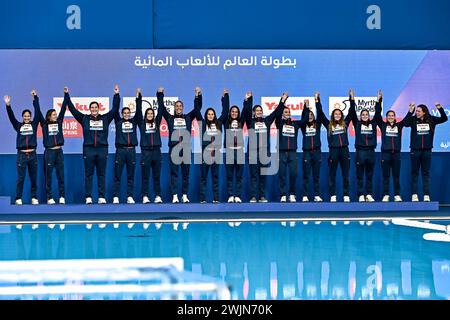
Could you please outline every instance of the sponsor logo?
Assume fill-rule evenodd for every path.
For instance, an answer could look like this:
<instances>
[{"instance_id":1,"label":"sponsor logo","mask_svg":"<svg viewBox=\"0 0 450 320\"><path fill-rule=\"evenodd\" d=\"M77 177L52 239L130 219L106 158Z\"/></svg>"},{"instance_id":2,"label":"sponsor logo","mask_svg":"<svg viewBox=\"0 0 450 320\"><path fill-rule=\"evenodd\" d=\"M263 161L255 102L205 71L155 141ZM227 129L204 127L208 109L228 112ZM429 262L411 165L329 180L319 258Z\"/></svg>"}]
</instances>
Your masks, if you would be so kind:
<instances>
[{"instance_id":1,"label":"sponsor logo","mask_svg":"<svg viewBox=\"0 0 450 320\"><path fill-rule=\"evenodd\" d=\"M144 118L145 112L148 108L152 108L154 112L155 116L156 116L158 112L158 108L157 97L142 97L142 113ZM131 112L131 117L135 116L136 108L136 97L123 97L123 106L129 107ZM164 104L169 114L174 114L174 110L175 102L180 99L177 97L164 97ZM167 124L164 117L161 122L160 128L160 136L168 136L169 133Z\"/></svg>"},{"instance_id":2,"label":"sponsor logo","mask_svg":"<svg viewBox=\"0 0 450 320\"><path fill-rule=\"evenodd\" d=\"M356 109L356 113L359 119L359 115L362 109L367 109L371 117L373 117L375 113L375 109L376 101L377 97L355 97ZM334 109L339 109L343 112L345 117L347 115L350 108L350 101L348 97L329 97L329 116Z\"/></svg>"},{"instance_id":3,"label":"sponsor logo","mask_svg":"<svg viewBox=\"0 0 450 320\"><path fill-rule=\"evenodd\" d=\"M289 97L285 104L291 111L291 118L300 120L304 105L304 100L309 100L309 105L313 107L313 113L316 114L314 97ZM267 116L275 110L279 103L281 97L261 97L261 104L263 111L264 116ZM276 126L273 122L270 131L271 136L275 136L277 132Z\"/></svg>"},{"instance_id":4,"label":"sponsor logo","mask_svg":"<svg viewBox=\"0 0 450 320\"><path fill-rule=\"evenodd\" d=\"M369 111L370 118L373 118L375 114L375 109L376 101L377 97L355 97L356 109L356 113L359 120L361 110L366 109ZM348 97L329 97L329 117L335 109L340 109L346 117L350 108L350 101ZM348 131L350 136L355 136L355 130L353 124L351 124ZM377 127L377 136L381 136L381 131Z\"/></svg>"},{"instance_id":5,"label":"sponsor logo","mask_svg":"<svg viewBox=\"0 0 450 320\"><path fill-rule=\"evenodd\" d=\"M89 105L92 101L96 101L99 105L99 113L104 114L110 110L109 101L109 97L71 97L72 102L77 110L84 114L90 114ZM53 97L53 107L59 115L62 106L63 97ZM67 108L65 116L68 117L74 117Z\"/></svg>"},{"instance_id":6,"label":"sponsor logo","mask_svg":"<svg viewBox=\"0 0 450 320\"><path fill-rule=\"evenodd\" d=\"M110 109L109 105L110 101L109 97L71 97L72 102L77 110L84 114L90 114L89 105L92 101L98 102L99 106L99 113L102 114L107 113ZM65 114L65 118L62 125L64 138L81 138L83 135L82 131L82 127L73 117L68 108ZM53 97L53 107L56 111L58 115L62 107L63 97ZM39 128L38 137L42 136L42 132Z\"/></svg>"}]
</instances>

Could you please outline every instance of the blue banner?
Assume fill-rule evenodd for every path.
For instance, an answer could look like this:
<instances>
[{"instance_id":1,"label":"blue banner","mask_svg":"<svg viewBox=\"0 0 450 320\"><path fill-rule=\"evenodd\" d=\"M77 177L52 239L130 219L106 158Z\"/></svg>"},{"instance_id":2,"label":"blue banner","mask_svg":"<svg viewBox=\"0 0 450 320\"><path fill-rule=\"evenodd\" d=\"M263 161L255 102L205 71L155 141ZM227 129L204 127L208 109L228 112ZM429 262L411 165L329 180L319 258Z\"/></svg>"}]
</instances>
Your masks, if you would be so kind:
<instances>
[{"instance_id":1,"label":"blue banner","mask_svg":"<svg viewBox=\"0 0 450 320\"><path fill-rule=\"evenodd\" d=\"M0 81L1 95L9 94L12 98L12 105L18 119L24 107L32 109L31 89L36 88L40 97L42 112L50 108L59 108L63 97L63 87L68 85L73 100L79 110L86 112L88 103L93 100L99 101L101 112L107 112L112 102L113 88L116 83L121 87L122 105L133 107L136 87L142 88L146 103L143 108L154 106L156 89L161 86L165 88L166 104L169 110L177 98L185 102L185 111L192 110L195 86L201 86L204 98L203 111L212 106L220 114L220 100L224 87L230 90L231 104L241 107L245 93L249 90L253 91L255 104L261 104L266 114L272 111L283 91L288 91L290 95L288 102L294 116L300 116L304 99L313 97L315 91L320 91L324 108L329 112L337 106L345 111L349 87L356 91L358 107L370 107L374 102L378 88L384 92L383 113L393 108L401 119L406 114L409 102L423 103L429 106L432 113L438 115L433 103L440 101L444 106L446 113L450 114L450 51L403 51L261 50L0 50ZM82 138L81 128L68 112L64 128L66 139L64 153L81 153ZM15 153L15 134L4 109L0 114L0 129L2 133L1 153ZM447 151L450 146L450 121L436 128L434 151ZM404 133L402 151L409 151L409 128ZM114 152L114 125L111 124L109 138L110 152ZM353 151L354 140L353 132L350 130L350 146ZM163 139L163 151L167 151L167 135ZM197 137L194 141L194 150L199 150L199 142ZM42 141L40 137L38 152L43 153ZM326 132L322 131L322 141L326 142ZM327 143L323 143L323 151L328 150Z\"/></svg>"}]
</instances>

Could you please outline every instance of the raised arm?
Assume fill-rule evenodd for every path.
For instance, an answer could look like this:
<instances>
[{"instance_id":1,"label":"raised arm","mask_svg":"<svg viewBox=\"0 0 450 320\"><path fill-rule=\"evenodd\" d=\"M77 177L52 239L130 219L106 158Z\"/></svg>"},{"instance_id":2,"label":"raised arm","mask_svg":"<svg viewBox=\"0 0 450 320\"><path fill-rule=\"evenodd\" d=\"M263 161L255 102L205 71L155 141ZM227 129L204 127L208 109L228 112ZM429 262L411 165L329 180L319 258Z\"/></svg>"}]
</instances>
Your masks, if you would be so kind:
<instances>
[{"instance_id":1,"label":"raised arm","mask_svg":"<svg viewBox=\"0 0 450 320\"><path fill-rule=\"evenodd\" d=\"M415 107L415 103L413 102L412 101L409 105L409 111L407 115L405 117L401 122L403 127L410 127L412 124L412 118Z\"/></svg>"},{"instance_id":2,"label":"raised arm","mask_svg":"<svg viewBox=\"0 0 450 320\"><path fill-rule=\"evenodd\" d=\"M155 119L157 127L158 126L159 126L161 122L163 115L163 110L166 110L166 108L164 104L164 88L160 87L157 92L157 114ZM142 110L142 105L141 108Z\"/></svg>"},{"instance_id":3,"label":"raised arm","mask_svg":"<svg viewBox=\"0 0 450 320\"><path fill-rule=\"evenodd\" d=\"M301 127L305 127L309 121L309 114L311 110L310 111L309 100L307 99L304 100L303 108L301 116L301 118L298 122L299 126ZM318 94L317 92L316 94ZM316 112L317 114L317 111Z\"/></svg>"},{"instance_id":4,"label":"raised arm","mask_svg":"<svg viewBox=\"0 0 450 320\"><path fill-rule=\"evenodd\" d=\"M200 87L196 87L195 90L194 109L190 111L187 115L191 120L196 119L200 121L202 120L201 112L200 111L202 107L202 93Z\"/></svg>"},{"instance_id":5,"label":"raised arm","mask_svg":"<svg viewBox=\"0 0 450 320\"><path fill-rule=\"evenodd\" d=\"M265 119L266 124L269 126L271 125L276 117L282 116L283 110L285 106L285 103L288 97L288 93L286 91L282 96L278 105L275 109L275 110L270 113Z\"/></svg>"},{"instance_id":6,"label":"raised arm","mask_svg":"<svg viewBox=\"0 0 450 320\"><path fill-rule=\"evenodd\" d=\"M41 123L41 126L44 126L45 122L45 119L43 115L42 114L40 107L39 98L35 89L34 88L31 92L32 97L33 97L34 117L32 123L33 121L33 124Z\"/></svg>"},{"instance_id":7,"label":"raised arm","mask_svg":"<svg viewBox=\"0 0 450 320\"><path fill-rule=\"evenodd\" d=\"M222 123L227 119L230 107L229 91L228 89L224 89L222 98L221 99L222 107L222 111L220 116L218 120Z\"/></svg>"},{"instance_id":8,"label":"raised arm","mask_svg":"<svg viewBox=\"0 0 450 320\"><path fill-rule=\"evenodd\" d=\"M67 107L68 105L69 110L77 121L80 123L82 123L84 116L84 114L77 110L70 99L69 90L66 86L64 89L64 98L67 102Z\"/></svg>"},{"instance_id":9,"label":"raised arm","mask_svg":"<svg viewBox=\"0 0 450 320\"><path fill-rule=\"evenodd\" d=\"M62 123L63 122L67 107L68 103L66 97L64 97L60 112L58 115L57 120L58 123Z\"/></svg>"},{"instance_id":10,"label":"raised arm","mask_svg":"<svg viewBox=\"0 0 450 320\"><path fill-rule=\"evenodd\" d=\"M141 89L139 88L137 88L136 93L136 100L135 98L136 107L135 114L133 118L136 124L139 125L143 122L142 107L142 98Z\"/></svg>"},{"instance_id":11,"label":"raised arm","mask_svg":"<svg viewBox=\"0 0 450 320\"><path fill-rule=\"evenodd\" d=\"M161 110L161 114L167 122L174 117L173 116L168 112L166 107L164 105L164 88L159 88L157 93L158 105L158 112L159 114Z\"/></svg>"},{"instance_id":12,"label":"raised arm","mask_svg":"<svg viewBox=\"0 0 450 320\"><path fill-rule=\"evenodd\" d=\"M281 125L282 117L283 113L282 112L280 113L277 112L275 116L275 124L278 129ZM277 107L278 109L278 106Z\"/></svg>"},{"instance_id":13,"label":"raised arm","mask_svg":"<svg viewBox=\"0 0 450 320\"><path fill-rule=\"evenodd\" d=\"M315 93L315 102L317 113L317 118L327 129L329 125L329 120L324 113L323 110L320 98L320 93Z\"/></svg>"},{"instance_id":14,"label":"raised arm","mask_svg":"<svg viewBox=\"0 0 450 320\"><path fill-rule=\"evenodd\" d=\"M119 86L116 84L114 88L113 107L106 115L108 123L110 123L115 118L117 122L117 117L119 117L120 119L119 113L120 103L120 99Z\"/></svg>"},{"instance_id":15,"label":"raised arm","mask_svg":"<svg viewBox=\"0 0 450 320\"><path fill-rule=\"evenodd\" d=\"M252 92L250 91L246 93L245 98L243 103L242 116L247 126L247 128L249 128L251 123L252 117L253 97Z\"/></svg>"},{"instance_id":16,"label":"raised arm","mask_svg":"<svg viewBox=\"0 0 450 320\"><path fill-rule=\"evenodd\" d=\"M4 96L4 101L6 105L7 114L10 121L16 131L19 130L20 126L20 122L18 121L17 120L11 107L10 100L11 102L11 100L10 96L6 96L8 95Z\"/></svg>"},{"instance_id":17,"label":"raised arm","mask_svg":"<svg viewBox=\"0 0 450 320\"><path fill-rule=\"evenodd\" d=\"M358 121L358 120L356 112L356 104L354 99L355 97L354 91L351 88L349 92L350 108L346 117L345 118L345 122L347 126L348 126L350 122L353 122L353 124L356 128Z\"/></svg>"},{"instance_id":18,"label":"raised arm","mask_svg":"<svg viewBox=\"0 0 450 320\"><path fill-rule=\"evenodd\" d=\"M382 100L382 94L381 90L379 90L377 95L377 99L375 107L375 111L374 120L377 125L377 126L381 128L383 123L382 112L382 106L381 108Z\"/></svg>"},{"instance_id":19,"label":"raised arm","mask_svg":"<svg viewBox=\"0 0 450 320\"><path fill-rule=\"evenodd\" d=\"M440 114L440 117L438 117L432 116L433 120L435 124L440 124L445 122L449 119L448 118L443 107L442 106L439 102L436 102L435 105Z\"/></svg>"},{"instance_id":20,"label":"raised arm","mask_svg":"<svg viewBox=\"0 0 450 320\"><path fill-rule=\"evenodd\" d=\"M403 127L407 126L405 124L410 124L413 114L414 109L410 110L412 109L410 108L404 118L400 121L399 120L398 124ZM409 126L411 125L407 125Z\"/></svg>"}]
</instances>

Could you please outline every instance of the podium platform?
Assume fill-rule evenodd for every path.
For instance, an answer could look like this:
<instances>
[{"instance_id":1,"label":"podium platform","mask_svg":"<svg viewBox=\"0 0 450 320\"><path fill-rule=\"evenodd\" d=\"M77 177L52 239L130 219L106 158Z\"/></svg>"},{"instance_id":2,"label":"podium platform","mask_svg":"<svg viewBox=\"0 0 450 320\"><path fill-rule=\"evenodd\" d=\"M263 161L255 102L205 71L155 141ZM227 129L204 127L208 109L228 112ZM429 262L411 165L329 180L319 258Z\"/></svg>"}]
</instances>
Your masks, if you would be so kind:
<instances>
[{"instance_id":1,"label":"podium platform","mask_svg":"<svg viewBox=\"0 0 450 320\"><path fill-rule=\"evenodd\" d=\"M0 224L31 223L98 223L161 222L212 222L247 221L322 220L383 220L395 218L420 219L450 219L450 210L440 210L439 202L380 202L366 203L352 202L348 203L340 202L332 203L328 202L290 203L235 203L205 204L194 203L184 204L99 204L86 205L82 204L50 205L12 205L10 197L0 197Z\"/></svg>"}]
</instances>

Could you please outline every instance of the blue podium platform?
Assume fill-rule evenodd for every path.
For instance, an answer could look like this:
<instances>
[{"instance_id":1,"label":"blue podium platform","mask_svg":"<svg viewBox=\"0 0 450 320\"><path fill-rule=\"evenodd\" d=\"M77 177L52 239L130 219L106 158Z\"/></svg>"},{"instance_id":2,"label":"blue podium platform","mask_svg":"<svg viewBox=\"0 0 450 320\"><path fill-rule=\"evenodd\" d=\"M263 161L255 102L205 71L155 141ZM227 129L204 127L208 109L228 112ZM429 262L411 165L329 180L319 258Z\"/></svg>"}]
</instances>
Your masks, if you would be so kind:
<instances>
[{"instance_id":1,"label":"blue podium platform","mask_svg":"<svg viewBox=\"0 0 450 320\"><path fill-rule=\"evenodd\" d=\"M340 202L333 203L327 202L316 203L312 202L306 203L238 203L202 204L197 203L181 204L108 204L100 205L96 204L88 205L79 204L55 205L12 205L9 197L0 197L0 224L17 223L35 223L58 222L62 223L111 222L179 222L188 221L192 222L225 221L267 221L300 220L381 220L395 217L431 219L450 219L450 210L440 210L438 202L387 202L380 202L366 203L352 202L348 203Z\"/></svg>"}]
</instances>

